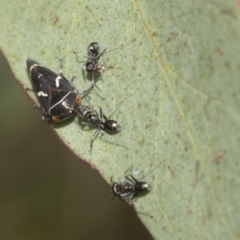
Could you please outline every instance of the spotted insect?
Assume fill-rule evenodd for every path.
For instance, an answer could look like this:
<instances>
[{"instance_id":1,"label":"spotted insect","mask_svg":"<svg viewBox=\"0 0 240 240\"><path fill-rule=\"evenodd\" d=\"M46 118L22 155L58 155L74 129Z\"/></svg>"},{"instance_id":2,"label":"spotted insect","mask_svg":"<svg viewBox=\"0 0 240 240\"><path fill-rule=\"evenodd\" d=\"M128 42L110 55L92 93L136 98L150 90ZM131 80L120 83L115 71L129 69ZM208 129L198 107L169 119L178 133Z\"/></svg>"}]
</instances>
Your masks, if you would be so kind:
<instances>
[{"instance_id":1,"label":"spotted insect","mask_svg":"<svg viewBox=\"0 0 240 240\"><path fill-rule=\"evenodd\" d=\"M151 185L144 181L139 181L131 175L129 176L125 176L125 179L119 182L113 182L111 186L112 198L112 199L116 196L129 203L133 203L133 201L136 197L146 195L151 189Z\"/></svg>"},{"instance_id":2,"label":"spotted insect","mask_svg":"<svg viewBox=\"0 0 240 240\"><path fill-rule=\"evenodd\" d=\"M82 119L85 119L89 122L82 122L82 124L87 125L94 125L98 127L98 128L94 133L91 140L90 147L90 152L91 152L94 139L95 139L100 132L107 134L106 130L107 131L113 132L117 132L121 131L121 126L117 121L108 119L103 113L101 107L100 110L100 116L95 109L86 105L79 105L78 110L78 112L80 116Z\"/></svg>"},{"instance_id":3,"label":"spotted insect","mask_svg":"<svg viewBox=\"0 0 240 240\"><path fill-rule=\"evenodd\" d=\"M34 106L41 110L44 116L41 118L44 120L49 120L55 122L60 122L72 117L76 115L76 111L84 96L92 89L94 85L93 85L87 90L80 94L77 90L66 78L62 73L62 71L58 74L47 68L41 65L37 62L30 59L26 59L27 67L33 84L34 90L40 101L41 106Z\"/></svg>"}]
</instances>

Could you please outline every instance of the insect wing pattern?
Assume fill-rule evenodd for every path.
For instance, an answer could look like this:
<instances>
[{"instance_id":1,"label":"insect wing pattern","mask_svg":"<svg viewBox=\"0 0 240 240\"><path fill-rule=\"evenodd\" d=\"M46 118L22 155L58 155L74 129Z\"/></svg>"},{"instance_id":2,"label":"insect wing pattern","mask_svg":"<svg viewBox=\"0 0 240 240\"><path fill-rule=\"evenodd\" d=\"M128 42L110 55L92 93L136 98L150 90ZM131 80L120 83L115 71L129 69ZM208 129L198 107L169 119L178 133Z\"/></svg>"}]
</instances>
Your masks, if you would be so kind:
<instances>
[{"instance_id":1,"label":"insect wing pattern","mask_svg":"<svg viewBox=\"0 0 240 240\"><path fill-rule=\"evenodd\" d=\"M74 115L75 113L73 110L77 108L78 104L81 102L81 98L77 91L66 78L62 74L58 74L45 67L41 65L37 62L33 60L28 59L27 62L28 69L34 86L34 90L39 98L42 106L46 112L51 118L55 118L56 121L61 121Z\"/></svg>"}]
</instances>

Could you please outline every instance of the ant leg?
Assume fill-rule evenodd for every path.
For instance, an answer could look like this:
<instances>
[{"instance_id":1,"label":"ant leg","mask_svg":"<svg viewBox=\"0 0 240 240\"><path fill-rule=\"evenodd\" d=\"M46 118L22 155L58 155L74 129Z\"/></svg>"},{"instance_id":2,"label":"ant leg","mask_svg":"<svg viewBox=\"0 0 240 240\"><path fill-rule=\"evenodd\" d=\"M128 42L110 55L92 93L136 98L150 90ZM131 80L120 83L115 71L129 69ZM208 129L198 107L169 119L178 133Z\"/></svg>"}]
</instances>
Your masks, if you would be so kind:
<instances>
[{"instance_id":1,"label":"ant leg","mask_svg":"<svg viewBox=\"0 0 240 240\"><path fill-rule=\"evenodd\" d=\"M107 118L106 115L103 115L103 117L107 119L104 120L108 120L115 112L125 100L125 99L117 103L115 107L111 107L107 112L107 113L111 111L113 112L109 115L108 116Z\"/></svg>"},{"instance_id":2,"label":"ant leg","mask_svg":"<svg viewBox=\"0 0 240 240\"><path fill-rule=\"evenodd\" d=\"M76 76L73 75L71 81L72 82L75 80Z\"/></svg>"},{"instance_id":3,"label":"ant leg","mask_svg":"<svg viewBox=\"0 0 240 240\"><path fill-rule=\"evenodd\" d=\"M94 124L86 122L81 122L81 124L89 126L94 126Z\"/></svg>"},{"instance_id":4,"label":"ant leg","mask_svg":"<svg viewBox=\"0 0 240 240\"><path fill-rule=\"evenodd\" d=\"M104 117L103 116L102 111L102 109L99 105L100 114L100 118ZM104 119L106 120L105 117Z\"/></svg>"},{"instance_id":5,"label":"ant leg","mask_svg":"<svg viewBox=\"0 0 240 240\"><path fill-rule=\"evenodd\" d=\"M81 93L80 94L80 95L82 98L86 96L84 95L86 95L92 90L94 86L92 84L89 88Z\"/></svg>"},{"instance_id":6,"label":"ant leg","mask_svg":"<svg viewBox=\"0 0 240 240\"><path fill-rule=\"evenodd\" d=\"M93 135L91 139L90 146L90 154L92 154L93 142L99 133L100 132L100 128L96 130Z\"/></svg>"}]
</instances>

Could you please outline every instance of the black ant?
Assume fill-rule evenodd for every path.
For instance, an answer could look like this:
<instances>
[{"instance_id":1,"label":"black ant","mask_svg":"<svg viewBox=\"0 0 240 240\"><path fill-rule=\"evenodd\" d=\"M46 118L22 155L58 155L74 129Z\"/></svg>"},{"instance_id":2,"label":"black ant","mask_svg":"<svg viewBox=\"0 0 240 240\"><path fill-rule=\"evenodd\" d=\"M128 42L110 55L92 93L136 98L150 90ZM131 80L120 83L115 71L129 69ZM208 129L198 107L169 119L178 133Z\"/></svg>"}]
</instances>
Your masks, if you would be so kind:
<instances>
[{"instance_id":1,"label":"black ant","mask_svg":"<svg viewBox=\"0 0 240 240\"><path fill-rule=\"evenodd\" d=\"M93 142L95 138L101 131L107 134L106 131L117 132L121 131L121 126L117 121L108 119L103 113L101 107L100 110L100 114L98 114L96 110L93 108L86 105L79 105L79 107L77 111L82 119L85 119L89 122L82 122L83 124L88 125L94 125L98 127L98 128L94 133L91 140L90 147L90 153L92 150Z\"/></svg>"}]
</instances>

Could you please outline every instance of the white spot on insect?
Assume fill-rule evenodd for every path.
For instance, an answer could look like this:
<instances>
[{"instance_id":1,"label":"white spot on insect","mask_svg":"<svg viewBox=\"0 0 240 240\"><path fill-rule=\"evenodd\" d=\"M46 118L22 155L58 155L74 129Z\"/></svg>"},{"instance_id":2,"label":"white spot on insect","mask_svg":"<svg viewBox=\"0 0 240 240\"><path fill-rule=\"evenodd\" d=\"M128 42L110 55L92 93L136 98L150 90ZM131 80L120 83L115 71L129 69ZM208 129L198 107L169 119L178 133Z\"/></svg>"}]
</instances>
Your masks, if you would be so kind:
<instances>
[{"instance_id":1,"label":"white spot on insect","mask_svg":"<svg viewBox=\"0 0 240 240\"><path fill-rule=\"evenodd\" d=\"M36 94L39 96L48 97L48 94L47 94L42 91L40 91Z\"/></svg>"},{"instance_id":2,"label":"white spot on insect","mask_svg":"<svg viewBox=\"0 0 240 240\"><path fill-rule=\"evenodd\" d=\"M69 112L72 113L72 107L65 101L63 101L62 104L64 108L70 110Z\"/></svg>"},{"instance_id":3,"label":"white spot on insect","mask_svg":"<svg viewBox=\"0 0 240 240\"><path fill-rule=\"evenodd\" d=\"M29 70L31 74L32 69L36 67L37 66L42 66L38 64L33 64L30 68Z\"/></svg>"},{"instance_id":4,"label":"white spot on insect","mask_svg":"<svg viewBox=\"0 0 240 240\"><path fill-rule=\"evenodd\" d=\"M41 78L42 74L39 74L38 78Z\"/></svg>"},{"instance_id":5,"label":"white spot on insect","mask_svg":"<svg viewBox=\"0 0 240 240\"><path fill-rule=\"evenodd\" d=\"M57 89L60 85L59 84L59 80L63 78L60 76L58 76L55 80L56 85Z\"/></svg>"}]
</instances>

